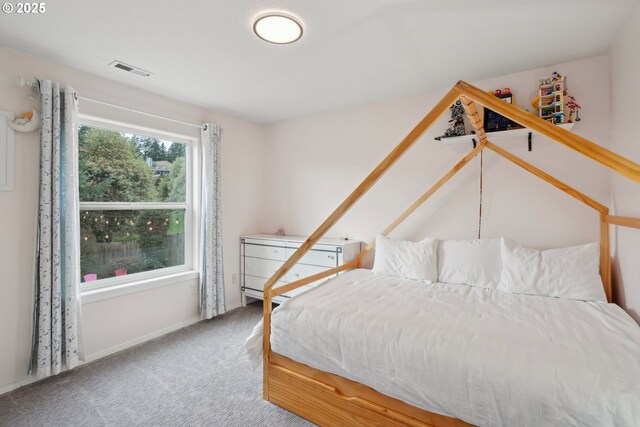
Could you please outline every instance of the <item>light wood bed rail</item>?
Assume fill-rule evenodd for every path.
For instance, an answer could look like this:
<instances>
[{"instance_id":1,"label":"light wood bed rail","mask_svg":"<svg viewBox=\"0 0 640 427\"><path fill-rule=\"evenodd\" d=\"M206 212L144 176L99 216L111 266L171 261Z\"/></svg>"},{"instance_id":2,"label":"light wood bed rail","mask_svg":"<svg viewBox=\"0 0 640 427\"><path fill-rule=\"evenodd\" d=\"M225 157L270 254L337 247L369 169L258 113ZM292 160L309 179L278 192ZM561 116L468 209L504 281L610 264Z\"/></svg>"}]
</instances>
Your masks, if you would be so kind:
<instances>
[{"instance_id":1,"label":"light wood bed rail","mask_svg":"<svg viewBox=\"0 0 640 427\"><path fill-rule=\"evenodd\" d=\"M626 217L623 216L605 215L604 221L611 224L628 227L633 228L640 229L640 218Z\"/></svg>"},{"instance_id":2,"label":"light wood bed rail","mask_svg":"<svg viewBox=\"0 0 640 427\"><path fill-rule=\"evenodd\" d=\"M408 217L478 154L487 148L599 212L600 248L600 272L608 301L613 302L609 232L610 224L640 229L640 218L625 217L610 215L607 207L507 151L491 143L483 129L476 105L478 103L516 122L540 133L604 165L618 173L640 183L640 165L577 135L543 120L511 104L506 103L465 82L459 81L416 126L382 161L293 254L265 284L263 312L263 398L321 425L437 426L441 427L469 425L460 420L429 412L384 395L368 387L299 363L272 352L270 346L272 298L299 287L341 272L359 267L363 257L375 247L375 240L366 246L351 263L275 288L274 284L303 257L308 250L339 220L457 99L461 100L468 118L478 137L478 145L457 163L380 234L387 235Z\"/></svg>"},{"instance_id":3,"label":"light wood bed rail","mask_svg":"<svg viewBox=\"0 0 640 427\"><path fill-rule=\"evenodd\" d=\"M357 261L353 261L337 267L318 273L296 281L277 287L269 289L270 297L272 298L300 287L314 282L338 273L358 267Z\"/></svg>"}]
</instances>

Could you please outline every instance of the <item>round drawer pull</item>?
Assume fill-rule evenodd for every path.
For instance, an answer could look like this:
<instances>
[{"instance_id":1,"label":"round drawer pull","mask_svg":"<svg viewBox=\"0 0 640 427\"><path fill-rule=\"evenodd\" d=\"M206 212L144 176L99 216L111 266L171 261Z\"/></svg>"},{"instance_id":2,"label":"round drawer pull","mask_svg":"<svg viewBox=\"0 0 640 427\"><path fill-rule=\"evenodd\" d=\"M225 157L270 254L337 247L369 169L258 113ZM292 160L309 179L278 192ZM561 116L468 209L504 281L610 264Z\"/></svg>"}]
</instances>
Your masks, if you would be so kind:
<instances>
[{"instance_id":1,"label":"round drawer pull","mask_svg":"<svg viewBox=\"0 0 640 427\"><path fill-rule=\"evenodd\" d=\"M335 260L335 256L331 255L328 255L328 258L332 260Z\"/></svg>"}]
</instances>

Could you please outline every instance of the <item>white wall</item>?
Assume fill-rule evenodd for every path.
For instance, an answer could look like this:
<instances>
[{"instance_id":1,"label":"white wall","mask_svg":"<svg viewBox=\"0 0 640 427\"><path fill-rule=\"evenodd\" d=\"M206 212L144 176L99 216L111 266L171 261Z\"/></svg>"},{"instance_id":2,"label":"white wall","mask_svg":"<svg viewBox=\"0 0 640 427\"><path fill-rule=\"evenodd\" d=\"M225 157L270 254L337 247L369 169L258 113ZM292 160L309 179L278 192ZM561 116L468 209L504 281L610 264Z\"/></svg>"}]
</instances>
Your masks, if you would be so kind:
<instances>
[{"instance_id":1,"label":"white wall","mask_svg":"<svg viewBox=\"0 0 640 427\"><path fill-rule=\"evenodd\" d=\"M264 204L263 231L272 231L283 226L288 233L307 235L321 222L434 105L444 91L429 93L267 125L265 129ZM483 237L508 236L538 247L578 244L598 240L598 217L592 210L494 154L488 151L484 156ZM347 235L353 238L369 241L470 150L471 144L447 145L434 141L433 137L443 132L449 117L448 112L345 217L329 234L334 236ZM486 90L509 86L515 95L517 105L527 108L537 91L537 79L556 71L568 76L568 88L584 108L573 131L602 145L608 145L609 110L609 68L607 55L473 83ZM478 193L479 157L455 177L392 235L400 237L438 236L444 238L472 238L478 235ZM501 146L602 202L609 202L609 176L606 170L589 159L543 137L534 136L533 152L526 151L526 139L503 141ZM451 79L459 77L465 77L462 70Z\"/></svg>"},{"instance_id":2,"label":"white wall","mask_svg":"<svg viewBox=\"0 0 640 427\"><path fill-rule=\"evenodd\" d=\"M640 52L637 45L640 40L640 6L639 4L621 31L610 52L611 62L611 103L612 115L611 146L614 151L640 164L640 142L638 136L638 108L637 101L640 97L640 85L638 81L640 74ZM640 264L637 257L640 252L640 230L623 227L614 227L614 247L615 255L613 264L616 300L640 323ZM616 214L625 216L640 217L640 185L616 174L612 174L612 196Z\"/></svg>"},{"instance_id":3,"label":"white wall","mask_svg":"<svg viewBox=\"0 0 640 427\"><path fill-rule=\"evenodd\" d=\"M37 76L73 85L80 95L193 123L212 121L220 124L223 130L222 167L223 191L223 224L225 283L228 310L240 306L239 285L231 283L231 276L239 270L239 235L259 231L257 215L260 199L262 130L260 126L230 116L159 96L5 48L0 48L0 110L22 112L37 106L37 101L28 100L28 90L16 86L17 76ZM31 334L35 226L38 185L38 134L15 134L15 189L11 192L0 192L0 289L0 390L24 380L29 357ZM93 358L110 350L198 319L197 297L190 282L183 282L83 305L86 356ZM200 136L197 129L81 101L80 108L82 113L186 135ZM138 76L131 76L133 85Z\"/></svg>"}]
</instances>

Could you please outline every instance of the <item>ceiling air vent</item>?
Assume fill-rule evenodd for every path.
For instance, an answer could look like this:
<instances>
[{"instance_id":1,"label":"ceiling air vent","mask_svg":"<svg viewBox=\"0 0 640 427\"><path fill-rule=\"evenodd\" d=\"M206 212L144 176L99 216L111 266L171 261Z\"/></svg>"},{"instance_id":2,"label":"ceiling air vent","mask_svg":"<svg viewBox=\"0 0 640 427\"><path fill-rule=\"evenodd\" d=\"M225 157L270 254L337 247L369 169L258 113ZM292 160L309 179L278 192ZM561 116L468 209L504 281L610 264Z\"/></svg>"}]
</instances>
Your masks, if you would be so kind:
<instances>
[{"instance_id":1,"label":"ceiling air vent","mask_svg":"<svg viewBox=\"0 0 640 427\"><path fill-rule=\"evenodd\" d=\"M153 75L153 73L147 71L116 60L110 63L109 65L124 71L132 73L144 77L148 77Z\"/></svg>"}]
</instances>

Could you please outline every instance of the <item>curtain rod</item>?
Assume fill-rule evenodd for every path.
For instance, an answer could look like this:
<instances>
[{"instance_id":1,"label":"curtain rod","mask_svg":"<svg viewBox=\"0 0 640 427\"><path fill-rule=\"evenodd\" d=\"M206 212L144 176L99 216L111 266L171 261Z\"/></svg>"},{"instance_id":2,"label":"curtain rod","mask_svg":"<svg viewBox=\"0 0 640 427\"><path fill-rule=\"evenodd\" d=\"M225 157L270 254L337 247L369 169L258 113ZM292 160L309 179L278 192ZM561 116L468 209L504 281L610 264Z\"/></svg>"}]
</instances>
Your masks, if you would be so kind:
<instances>
[{"instance_id":1,"label":"curtain rod","mask_svg":"<svg viewBox=\"0 0 640 427\"><path fill-rule=\"evenodd\" d=\"M83 100L100 104L133 112L139 114L161 119L180 124L192 127L198 128L202 128L202 125L187 122L171 118L130 108L86 97L80 96L78 97ZM26 79L23 77L19 77L17 82L19 87L31 87L37 89L37 83L35 79Z\"/></svg>"},{"instance_id":2,"label":"curtain rod","mask_svg":"<svg viewBox=\"0 0 640 427\"><path fill-rule=\"evenodd\" d=\"M108 106L125 110L139 114L161 119L180 124L192 127L198 128L202 128L202 125L187 122L159 115L138 110L131 108L118 105L102 101L87 97L79 96L79 99L91 102Z\"/></svg>"}]
</instances>

